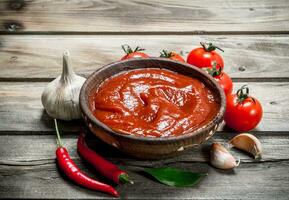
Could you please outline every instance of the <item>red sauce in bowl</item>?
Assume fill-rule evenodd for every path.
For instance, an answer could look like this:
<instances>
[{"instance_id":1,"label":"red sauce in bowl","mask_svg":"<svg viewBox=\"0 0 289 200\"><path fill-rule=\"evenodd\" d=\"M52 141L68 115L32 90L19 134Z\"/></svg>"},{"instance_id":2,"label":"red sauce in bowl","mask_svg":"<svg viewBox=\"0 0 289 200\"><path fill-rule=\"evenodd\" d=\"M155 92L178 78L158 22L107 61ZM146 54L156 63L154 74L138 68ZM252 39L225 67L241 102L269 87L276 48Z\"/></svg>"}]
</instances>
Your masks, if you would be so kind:
<instances>
[{"instance_id":1,"label":"red sauce in bowl","mask_svg":"<svg viewBox=\"0 0 289 200\"><path fill-rule=\"evenodd\" d=\"M112 129L122 134L133 135L143 137L162 137L177 136L188 133L201 127L213 119L216 115L220 108L220 104L216 100L215 94L198 79L188 77L171 71L160 69L138 69L119 74L106 80L94 91L89 95L89 102L93 115L102 122Z\"/></svg>"}]
</instances>

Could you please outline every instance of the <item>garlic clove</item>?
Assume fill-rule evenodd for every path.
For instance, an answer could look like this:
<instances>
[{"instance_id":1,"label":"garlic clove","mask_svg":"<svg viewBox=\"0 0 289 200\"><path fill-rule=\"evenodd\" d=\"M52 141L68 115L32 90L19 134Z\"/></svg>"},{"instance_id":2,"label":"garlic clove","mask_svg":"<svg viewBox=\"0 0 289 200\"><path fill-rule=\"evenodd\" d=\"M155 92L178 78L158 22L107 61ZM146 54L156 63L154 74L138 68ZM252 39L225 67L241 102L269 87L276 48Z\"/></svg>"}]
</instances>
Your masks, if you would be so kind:
<instances>
[{"instance_id":1,"label":"garlic clove","mask_svg":"<svg viewBox=\"0 0 289 200\"><path fill-rule=\"evenodd\" d=\"M254 135L247 133L242 133L232 138L229 142L229 144L236 148L244 151L249 153L254 156L255 159L260 158L261 158L262 154L262 148L261 143Z\"/></svg>"},{"instance_id":2,"label":"garlic clove","mask_svg":"<svg viewBox=\"0 0 289 200\"><path fill-rule=\"evenodd\" d=\"M211 147L210 156L210 161L213 166L220 169L231 169L236 167L239 165L240 161L236 162L235 158L230 154L226 148L219 143L213 143Z\"/></svg>"},{"instance_id":3,"label":"garlic clove","mask_svg":"<svg viewBox=\"0 0 289 200\"><path fill-rule=\"evenodd\" d=\"M68 51L64 51L63 56L63 63L62 74L55 79L46 86L43 92L41 97L42 103L45 109L49 116L53 118L64 120L70 120L79 119L81 116L79 106L79 96L80 90L82 86L86 79L82 77L75 74L70 64L69 53Z\"/></svg>"}]
</instances>

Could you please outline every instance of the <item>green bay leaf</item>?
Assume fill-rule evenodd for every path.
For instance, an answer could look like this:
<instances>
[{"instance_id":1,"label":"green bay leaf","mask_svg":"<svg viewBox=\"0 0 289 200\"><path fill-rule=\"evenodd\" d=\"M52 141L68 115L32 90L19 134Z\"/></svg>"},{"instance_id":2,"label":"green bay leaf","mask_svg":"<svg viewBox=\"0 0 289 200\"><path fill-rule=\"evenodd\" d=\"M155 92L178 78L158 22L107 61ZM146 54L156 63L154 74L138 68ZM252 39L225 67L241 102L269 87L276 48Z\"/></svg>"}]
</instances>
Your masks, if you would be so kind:
<instances>
[{"instance_id":1,"label":"green bay leaf","mask_svg":"<svg viewBox=\"0 0 289 200\"><path fill-rule=\"evenodd\" d=\"M197 173L169 167L164 167L162 168L149 168L145 169L145 172L149 174L155 178L157 180L162 183L166 185L177 187L187 187L196 185L201 180L207 175L205 174Z\"/></svg>"}]
</instances>

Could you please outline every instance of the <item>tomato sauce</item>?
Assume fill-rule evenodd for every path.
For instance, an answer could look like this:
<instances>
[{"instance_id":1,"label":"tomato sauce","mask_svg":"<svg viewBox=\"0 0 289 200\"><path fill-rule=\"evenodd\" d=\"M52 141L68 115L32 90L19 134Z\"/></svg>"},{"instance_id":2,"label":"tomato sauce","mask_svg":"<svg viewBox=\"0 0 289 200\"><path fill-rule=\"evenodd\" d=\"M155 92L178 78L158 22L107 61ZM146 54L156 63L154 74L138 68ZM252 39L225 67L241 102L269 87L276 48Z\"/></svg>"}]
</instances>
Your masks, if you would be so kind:
<instances>
[{"instance_id":1,"label":"tomato sauce","mask_svg":"<svg viewBox=\"0 0 289 200\"><path fill-rule=\"evenodd\" d=\"M209 122L215 116L219 110L220 104L216 101L216 97L212 91L197 79L188 77L171 71L160 69L154 69L142 69L134 70L119 74L106 80L94 91L90 94L89 103L94 116L112 129L122 134L133 135L143 137L161 137L178 136L197 129Z\"/></svg>"}]
</instances>

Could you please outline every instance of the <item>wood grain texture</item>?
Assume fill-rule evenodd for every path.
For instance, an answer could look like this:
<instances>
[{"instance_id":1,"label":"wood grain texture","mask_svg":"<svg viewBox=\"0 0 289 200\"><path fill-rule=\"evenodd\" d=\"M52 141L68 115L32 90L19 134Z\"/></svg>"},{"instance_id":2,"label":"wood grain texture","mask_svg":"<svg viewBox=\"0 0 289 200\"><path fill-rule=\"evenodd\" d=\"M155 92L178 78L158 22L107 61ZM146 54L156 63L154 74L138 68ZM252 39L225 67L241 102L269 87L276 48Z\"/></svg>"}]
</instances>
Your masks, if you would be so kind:
<instances>
[{"instance_id":1,"label":"wood grain texture","mask_svg":"<svg viewBox=\"0 0 289 200\"><path fill-rule=\"evenodd\" d=\"M187 52L198 45L200 41L211 41L224 49L225 71L236 80L235 90L249 80L250 92L261 101L264 111L263 121L252 133L260 139L264 152L262 160L255 160L235 149L230 150L234 156L241 158L241 165L233 171L223 171L212 168L208 163L209 148L212 142L226 143L235 133L224 126L208 141L203 145L188 151L177 157L157 161L137 160L122 153L102 142L91 134L87 135L89 146L106 158L129 172L136 185L115 186L122 195L122 199L274 199L288 199L289 171L289 157L288 153L289 139L289 69L288 65L289 61L289 0L245 0L241 1L229 0L198 0L170 1L140 0L127 1L113 0L107 1L99 0L75 1L59 0L0 0L0 199L14 198L23 199L113 199L108 195L84 189L71 183L56 167L55 156L56 143L53 122L43 109L40 99L41 94L48 81L58 76L61 72L63 50L68 49L71 53L73 66L78 74L87 76L103 65L119 59L123 54L120 46L127 43L133 46L139 45L146 48L148 53L153 56L158 56L160 51L164 49ZM141 172L146 167L158 167L160 166L173 166L197 172L208 173L207 177L195 188L172 188L157 183ZM89 165L78 156L76 149L77 135L82 125L82 121L66 122L60 121L60 125L64 143L78 166L92 177L110 183L102 177Z\"/></svg>"},{"instance_id":2,"label":"wood grain texture","mask_svg":"<svg viewBox=\"0 0 289 200\"><path fill-rule=\"evenodd\" d=\"M72 1L59 0L55 2L50 0L46 1L36 0L32 1L6 0L0 1L0 19L1 31L16 31L20 32L29 31L54 32L161 32L191 32L195 33L212 32L222 32L226 33L231 32L272 31L289 31L289 24L288 26L289 15L287 11L289 7L289 2L286 0L273 1L275 0L263 0L265 1L251 0L238 1L230 0L206 1L196 0L187 0L179 2L174 0L167 1L163 1L148 0L144 2L140 0L128 1L113 0L111 1L95 0L83 1L78 0Z\"/></svg>"},{"instance_id":3,"label":"wood grain texture","mask_svg":"<svg viewBox=\"0 0 289 200\"><path fill-rule=\"evenodd\" d=\"M55 135L0 135L0 164L5 165L12 165L23 166L40 165L54 162L56 145L56 136ZM187 151L176 157L153 161L147 160L138 160L122 153L115 148L108 145L89 132L87 135L87 142L89 146L101 155L114 162L124 165L132 165L144 167L155 167L176 162L209 162L209 153L210 145L214 142L219 142L225 145L236 134L221 132L217 133L204 144ZM276 162L282 160L289 160L288 150L289 140L289 133L279 132L275 133L257 132L253 134L261 141L263 149L262 160L255 160L250 156L239 151L233 148L231 152L236 158L240 158L243 164L244 163ZM79 157L77 153L76 145L78 134L74 135L62 135L63 143L69 151L72 158L77 160Z\"/></svg>"},{"instance_id":4,"label":"wood grain texture","mask_svg":"<svg viewBox=\"0 0 289 200\"><path fill-rule=\"evenodd\" d=\"M244 163L239 167L233 171L223 171L217 170L204 163L177 163L166 166L177 167L186 170L209 174L206 178L195 187L181 188L172 188L156 182L147 177L142 173L143 167L127 166L119 165L128 172L134 181L135 185L119 185L114 187L121 193L121 199L241 199L270 199L287 199L289 179L289 161L279 161L281 162L249 163ZM33 166L11 166L0 165L0 175L6 178L0 179L0 197L2 198L57 199L114 199L107 195L99 192L87 190L72 183L58 171L54 162L46 164ZM89 175L99 180L103 180L99 175L84 162L77 160L76 164Z\"/></svg>"},{"instance_id":5,"label":"wood grain texture","mask_svg":"<svg viewBox=\"0 0 289 200\"><path fill-rule=\"evenodd\" d=\"M0 82L0 128L0 132L6 131L17 134L23 133L27 134L35 132L46 134L50 134L54 129L52 119L44 111L40 100L41 94L47 83L16 82L14 83L8 82ZM264 111L263 120L255 131L288 131L289 109L288 103L289 83L285 82L277 82L273 83L261 82L250 82L248 84L251 89L251 94L258 98L263 106ZM64 130L74 132L79 130L79 123L71 122L72 123L63 122ZM240 86L247 83L243 82L241 83L235 83L235 92Z\"/></svg>"},{"instance_id":6,"label":"wood grain texture","mask_svg":"<svg viewBox=\"0 0 289 200\"><path fill-rule=\"evenodd\" d=\"M65 48L71 52L72 63L77 73L87 76L100 67L104 65L120 59L123 54L121 47L122 44L131 44L133 47L139 45L146 48L148 53L153 56L159 56L159 52L163 49L187 52L199 45L199 41L211 41L224 49L225 71L234 78L289 78L289 55L288 51L289 47L289 35L279 35L251 36L247 35L235 36L178 36L174 35L162 36L140 35L134 36L124 35L120 36L98 35L75 36L63 35L20 35L6 35L0 37L0 79L8 80L11 78L29 80L34 79L38 80L42 78L54 78L61 73L62 63L62 54Z\"/></svg>"},{"instance_id":7,"label":"wood grain texture","mask_svg":"<svg viewBox=\"0 0 289 200\"><path fill-rule=\"evenodd\" d=\"M259 161L253 159L236 150L232 149L232 154L236 157L240 157L242 161L241 165L233 171L228 171L216 170L208 165L208 153L210 143L214 141L224 143L233 136L227 133L217 134L205 144L197 148L193 149L178 157L156 161L144 161L136 160L127 156L123 155L100 141L90 134L88 138L88 145L99 153L128 171L135 183L134 185L121 185L116 187L125 199L141 199L145 198L154 199L193 199L197 198L208 199L214 198L221 199L238 199L242 196L242 199L287 199L286 195L289 182L289 166L287 148L289 144L289 134L272 134L258 132L256 135L262 141L264 152L263 159ZM73 184L60 174L56 167L54 150L56 147L55 136L0 136L0 176L4 178L0 178L0 198L18 198L57 199L61 198L86 199L109 199L110 197L104 194L87 190ZM185 169L209 174L198 186L192 188L180 188L176 189L162 185L153 181L141 172L144 167L158 167L162 166L173 166ZM100 180L106 181L76 154L76 135L68 135L63 137L63 141L78 166L91 176Z\"/></svg>"},{"instance_id":8,"label":"wood grain texture","mask_svg":"<svg viewBox=\"0 0 289 200\"><path fill-rule=\"evenodd\" d=\"M41 131L53 130L53 120L44 112L43 107L41 101L41 95L43 90L47 83L0 83L0 110L1 116L0 118L1 124L5 130L14 132L15 131L26 131L30 132ZM65 125L66 123L68 129L72 131L77 129L79 131L79 122L76 126L74 122L68 123L62 122L64 130L66 130Z\"/></svg>"}]
</instances>

